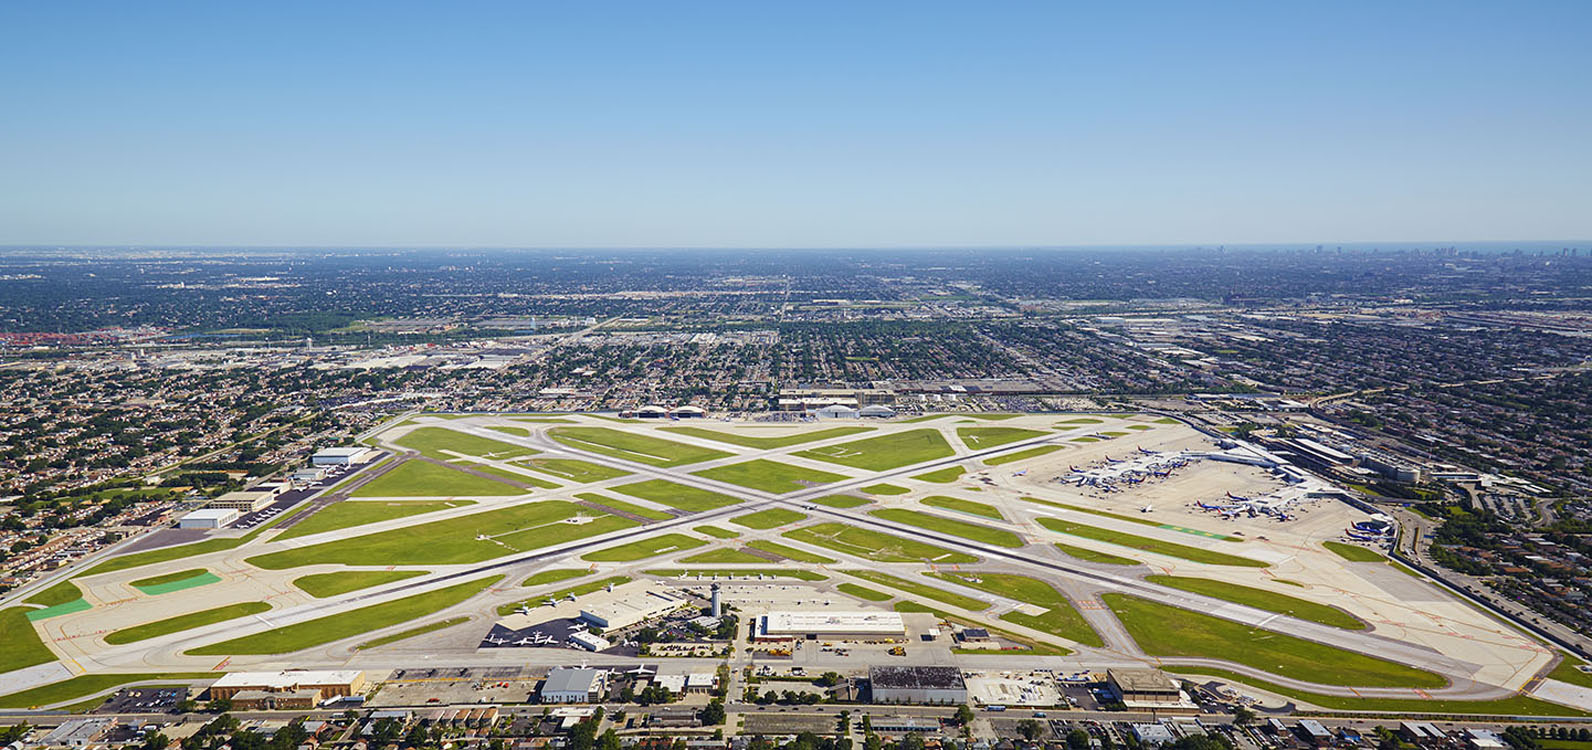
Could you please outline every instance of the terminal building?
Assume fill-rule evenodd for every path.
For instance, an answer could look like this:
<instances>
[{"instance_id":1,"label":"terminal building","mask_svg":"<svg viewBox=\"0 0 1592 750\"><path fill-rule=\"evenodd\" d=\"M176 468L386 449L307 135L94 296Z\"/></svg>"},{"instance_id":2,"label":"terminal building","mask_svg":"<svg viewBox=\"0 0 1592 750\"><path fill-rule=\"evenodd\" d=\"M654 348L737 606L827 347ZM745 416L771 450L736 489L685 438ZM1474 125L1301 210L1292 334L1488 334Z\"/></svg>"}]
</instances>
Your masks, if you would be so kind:
<instances>
[{"instance_id":1,"label":"terminal building","mask_svg":"<svg viewBox=\"0 0 1592 750\"><path fill-rule=\"evenodd\" d=\"M869 666L869 682L873 703L926 704L961 704L967 702L967 690L960 669L948 666Z\"/></svg>"},{"instance_id":2,"label":"terminal building","mask_svg":"<svg viewBox=\"0 0 1592 750\"><path fill-rule=\"evenodd\" d=\"M247 698L262 700L256 693L276 695L296 708L296 701L309 698L312 705L329 698L351 696L363 691L367 683L365 672L357 670L287 670L278 672L239 672L226 674L209 687L210 700L225 698L236 700L242 693Z\"/></svg>"},{"instance_id":3,"label":"terminal building","mask_svg":"<svg viewBox=\"0 0 1592 750\"><path fill-rule=\"evenodd\" d=\"M829 639L899 639L906 637L906 628L901 614L896 612L864 611L774 611L757 618L755 636L758 640Z\"/></svg>"}]
</instances>

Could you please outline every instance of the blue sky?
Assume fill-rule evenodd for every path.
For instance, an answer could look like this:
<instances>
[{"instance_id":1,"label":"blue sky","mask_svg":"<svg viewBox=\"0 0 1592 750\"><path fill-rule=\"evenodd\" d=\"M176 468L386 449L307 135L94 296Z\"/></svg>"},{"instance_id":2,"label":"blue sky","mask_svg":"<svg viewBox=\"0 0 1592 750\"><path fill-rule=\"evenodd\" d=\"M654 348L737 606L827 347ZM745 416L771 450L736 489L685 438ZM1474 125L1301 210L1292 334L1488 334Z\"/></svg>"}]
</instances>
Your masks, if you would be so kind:
<instances>
[{"instance_id":1,"label":"blue sky","mask_svg":"<svg viewBox=\"0 0 1592 750\"><path fill-rule=\"evenodd\" d=\"M0 4L0 244L142 244L622 246L897 246L1592 239L1592 2L1450 2L826 3L17 2Z\"/></svg>"}]
</instances>

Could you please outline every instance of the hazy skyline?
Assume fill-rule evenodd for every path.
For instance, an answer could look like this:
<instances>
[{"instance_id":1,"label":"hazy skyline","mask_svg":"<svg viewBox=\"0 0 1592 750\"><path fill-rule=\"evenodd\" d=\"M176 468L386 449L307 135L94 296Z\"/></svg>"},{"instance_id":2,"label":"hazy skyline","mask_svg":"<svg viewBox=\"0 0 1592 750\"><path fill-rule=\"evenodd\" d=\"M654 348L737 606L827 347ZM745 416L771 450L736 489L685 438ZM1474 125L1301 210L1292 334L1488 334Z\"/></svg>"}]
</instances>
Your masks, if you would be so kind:
<instances>
[{"instance_id":1,"label":"hazy skyline","mask_svg":"<svg viewBox=\"0 0 1592 750\"><path fill-rule=\"evenodd\" d=\"M5 4L0 16L0 244L667 246L951 246L1579 239L1592 238L1592 54L1583 43L1592 13L1587 3L1254 4L1151 3L1106 9L1055 4L620 4L568 6L508 4Z\"/></svg>"}]
</instances>

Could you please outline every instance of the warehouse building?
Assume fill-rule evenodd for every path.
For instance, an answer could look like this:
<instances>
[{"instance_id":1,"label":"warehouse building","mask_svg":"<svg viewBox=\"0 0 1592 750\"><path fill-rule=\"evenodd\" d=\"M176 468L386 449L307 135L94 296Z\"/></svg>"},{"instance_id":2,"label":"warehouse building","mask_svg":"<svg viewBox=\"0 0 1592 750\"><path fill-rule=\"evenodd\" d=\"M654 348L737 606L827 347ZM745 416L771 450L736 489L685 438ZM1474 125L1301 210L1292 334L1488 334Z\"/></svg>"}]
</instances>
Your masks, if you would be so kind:
<instances>
[{"instance_id":1,"label":"warehouse building","mask_svg":"<svg viewBox=\"0 0 1592 750\"><path fill-rule=\"evenodd\" d=\"M869 666L869 682L873 703L926 704L959 704L967 702L967 689L960 670L949 666Z\"/></svg>"},{"instance_id":2,"label":"warehouse building","mask_svg":"<svg viewBox=\"0 0 1592 750\"><path fill-rule=\"evenodd\" d=\"M246 672L228 673L209 687L210 699L231 698L244 691L261 691L273 693L290 693L301 690L314 691L317 702L328 698L354 695L362 691L367 683L365 672L357 670L287 670L278 672Z\"/></svg>"},{"instance_id":3,"label":"warehouse building","mask_svg":"<svg viewBox=\"0 0 1592 750\"><path fill-rule=\"evenodd\" d=\"M75 719L64 722L48 733L38 742L38 746L47 747L85 747L99 742L119 724L116 718L101 718L99 719Z\"/></svg>"},{"instance_id":4,"label":"warehouse building","mask_svg":"<svg viewBox=\"0 0 1592 750\"><path fill-rule=\"evenodd\" d=\"M351 466L362 462L372 453L371 449L359 446L339 447L322 449L311 456L311 466Z\"/></svg>"},{"instance_id":5,"label":"warehouse building","mask_svg":"<svg viewBox=\"0 0 1592 750\"><path fill-rule=\"evenodd\" d=\"M251 489L231 492L226 493L212 500L207 504L207 508L218 509L231 509L244 513L251 513L262 509L274 502L282 490L282 485L261 485Z\"/></svg>"},{"instance_id":6,"label":"warehouse building","mask_svg":"<svg viewBox=\"0 0 1592 750\"><path fill-rule=\"evenodd\" d=\"M228 508L204 508L189 513L179 518L177 527L184 529L217 529L222 528L238 519L240 515L239 510Z\"/></svg>"},{"instance_id":7,"label":"warehouse building","mask_svg":"<svg viewBox=\"0 0 1592 750\"><path fill-rule=\"evenodd\" d=\"M755 637L761 640L816 639L881 639L904 638L907 632L901 613L872 611L775 611L758 617Z\"/></svg>"},{"instance_id":8,"label":"warehouse building","mask_svg":"<svg viewBox=\"0 0 1592 750\"><path fill-rule=\"evenodd\" d=\"M555 667L550 671L539 692L540 702L545 704L588 703L600 701L607 690L608 672L604 670L585 668Z\"/></svg>"}]
</instances>

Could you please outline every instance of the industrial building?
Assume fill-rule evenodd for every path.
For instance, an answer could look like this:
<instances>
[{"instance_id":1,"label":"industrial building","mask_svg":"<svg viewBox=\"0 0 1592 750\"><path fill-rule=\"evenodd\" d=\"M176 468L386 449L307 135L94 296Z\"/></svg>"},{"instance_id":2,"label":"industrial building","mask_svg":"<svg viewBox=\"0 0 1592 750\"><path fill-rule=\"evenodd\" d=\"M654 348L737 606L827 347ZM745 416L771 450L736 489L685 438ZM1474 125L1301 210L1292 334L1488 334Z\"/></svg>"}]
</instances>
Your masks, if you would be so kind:
<instances>
[{"instance_id":1,"label":"industrial building","mask_svg":"<svg viewBox=\"0 0 1592 750\"><path fill-rule=\"evenodd\" d=\"M244 513L251 513L262 509L270 505L275 500L282 490L282 485L261 485L251 489L231 492L226 493L210 501L206 507L214 509L232 509Z\"/></svg>"},{"instance_id":2,"label":"industrial building","mask_svg":"<svg viewBox=\"0 0 1592 750\"><path fill-rule=\"evenodd\" d=\"M1111 695L1129 709L1198 710L1197 706L1181 690L1178 684L1159 669L1109 669L1107 673L1107 688Z\"/></svg>"},{"instance_id":3,"label":"industrial building","mask_svg":"<svg viewBox=\"0 0 1592 750\"><path fill-rule=\"evenodd\" d=\"M241 690L232 695L230 699L234 710L299 710L315 708L322 700L321 691L314 688L299 688L281 691L263 690Z\"/></svg>"},{"instance_id":4,"label":"industrial building","mask_svg":"<svg viewBox=\"0 0 1592 750\"><path fill-rule=\"evenodd\" d=\"M579 619L591 625L609 630L620 629L664 615L687 604L687 600L670 592L647 590L652 587L644 582L624 592L624 595L580 611Z\"/></svg>"},{"instance_id":5,"label":"industrial building","mask_svg":"<svg viewBox=\"0 0 1592 750\"><path fill-rule=\"evenodd\" d=\"M238 510L230 508L204 508L189 513L179 518L177 527L184 529L217 529L222 528L238 519L240 515Z\"/></svg>"},{"instance_id":6,"label":"industrial building","mask_svg":"<svg viewBox=\"0 0 1592 750\"><path fill-rule=\"evenodd\" d=\"M99 719L75 719L64 722L44 736L37 744L44 747L84 747L98 742L119 724L115 718L101 718Z\"/></svg>"},{"instance_id":7,"label":"industrial building","mask_svg":"<svg viewBox=\"0 0 1592 750\"><path fill-rule=\"evenodd\" d=\"M555 667L549 673L539 693L541 703L548 704L571 703L587 703L600 701L607 689L608 674L606 670L587 668Z\"/></svg>"},{"instance_id":8,"label":"industrial building","mask_svg":"<svg viewBox=\"0 0 1592 750\"><path fill-rule=\"evenodd\" d=\"M571 634L568 638L570 645L593 652L600 652L611 647L611 641L588 632L579 631Z\"/></svg>"},{"instance_id":9,"label":"industrial building","mask_svg":"<svg viewBox=\"0 0 1592 750\"><path fill-rule=\"evenodd\" d=\"M259 691L271 693L293 693L297 691L314 691L317 702L328 698L354 695L362 691L367 683L365 672L357 670L287 670L278 672L240 672L227 674L211 685L209 689L210 699L232 698L245 691Z\"/></svg>"},{"instance_id":10,"label":"industrial building","mask_svg":"<svg viewBox=\"0 0 1592 750\"><path fill-rule=\"evenodd\" d=\"M755 638L762 640L809 639L871 639L904 638L907 632L901 613L872 611L774 611L757 618Z\"/></svg>"},{"instance_id":11,"label":"industrial building","mask_svg":"<svg viewBox=\"0 0 1592 750\"><path fill-rule=\"evenodd\" d=\"M311 466L348 466L361 463L372 453L371 449L359 446L339 447L322 449L311 456Z\"/></svg>"},{"instance_id":12,"label":"industrial building","mask_svg":"<svg viewBox=\"0 0 1592 750\"><path fill-rule=\"evenodd\" d=\"M967 688L959 668L947 666L869 666L869 682L873 703L930 704L961 704L967 702Z\"/></svg>"}]
</instances>

